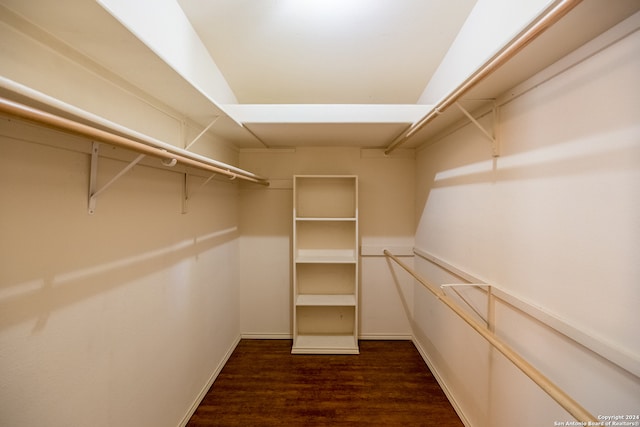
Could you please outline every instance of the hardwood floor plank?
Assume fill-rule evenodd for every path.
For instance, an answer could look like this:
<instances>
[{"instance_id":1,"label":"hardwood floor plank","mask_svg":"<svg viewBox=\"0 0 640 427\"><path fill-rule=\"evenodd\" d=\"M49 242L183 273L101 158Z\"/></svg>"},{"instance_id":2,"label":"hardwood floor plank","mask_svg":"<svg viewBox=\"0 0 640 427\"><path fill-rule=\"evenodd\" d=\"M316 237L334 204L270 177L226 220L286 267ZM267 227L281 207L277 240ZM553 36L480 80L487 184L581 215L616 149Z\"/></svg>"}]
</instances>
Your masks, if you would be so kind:
<instances>
[{"instance_id":1,"label":"hardwood floor plank","mask_svg":"<svg viewBox=\"0 0 640 427\"><path fill-rule=\"evenodd\" d=\"M463 425L411 341L360 341L360 355L291 355L291 340L241 340L234 352L187 425L189 427L214 426L345 426L363 425L459 427Z\"/></svg>"}]
</instances>

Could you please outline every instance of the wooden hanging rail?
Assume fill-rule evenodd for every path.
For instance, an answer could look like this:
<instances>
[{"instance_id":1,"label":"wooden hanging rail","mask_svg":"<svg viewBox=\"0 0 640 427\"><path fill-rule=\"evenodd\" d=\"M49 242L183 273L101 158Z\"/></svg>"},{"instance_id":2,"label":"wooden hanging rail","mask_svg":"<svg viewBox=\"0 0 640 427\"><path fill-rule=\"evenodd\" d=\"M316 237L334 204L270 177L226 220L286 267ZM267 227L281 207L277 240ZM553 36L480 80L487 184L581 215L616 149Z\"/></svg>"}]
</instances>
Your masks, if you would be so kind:
<instances>
[{"instance_id":1,"label":"wooden hanging rail","mask_svg":"<svg viewBox=\"0 0 640 427\"><path fill-rule=\"evenodd\" d=\"M268 179L238 168L187 151L171 145L158 143L150 138L144 142L125 137L37 109L0 97L0 113L26 120L51 128L67 132L101 142L138 152L165 160L170 164L179 163L183 165L224 175L233 179L237 178L263 185L269 185Z\"/></svg>"},{"instance_id":2,"label":"wooden hanging rail","mask_svg":"<svg viewBox=\"0 0 640 427\"><path fill-rule=\"evenodd\" d=\"M486 62L474 73L443 99L436 104L430 112L396 137L384 151L387 155L406 142L412 136L452 105L471 89L505 63L513 57L547 29L557 22L582 1L580 0L559 0L553 5L540 17L517 36L506 46Z\"/></svg>"},{"instance_id":3,"label":"wooden hanging rail","mask_svg":"<svg viewBox=\"0 0 640 427\"><path fill-rule=\"evenodd\" d=\"M484 338L559 404L577 420L586 424L590 422L595 423L599 422L596 418L565 392L544 375L498 337L486 326L479 322L459 306L449 297L432 284L428 282L412 269L395 256L385 249L383 254L395 262L412 276L436 297Z\"/></svg>"}]
</instances>

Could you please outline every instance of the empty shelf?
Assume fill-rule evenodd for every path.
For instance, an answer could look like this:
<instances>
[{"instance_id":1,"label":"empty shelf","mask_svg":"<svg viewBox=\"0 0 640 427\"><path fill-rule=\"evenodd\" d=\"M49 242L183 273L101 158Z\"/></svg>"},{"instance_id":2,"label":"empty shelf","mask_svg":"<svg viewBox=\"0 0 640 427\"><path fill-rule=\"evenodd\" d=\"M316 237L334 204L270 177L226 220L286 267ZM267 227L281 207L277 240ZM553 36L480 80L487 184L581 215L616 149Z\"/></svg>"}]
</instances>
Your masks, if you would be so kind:
<instances>
[{"instance_id":1,"label":"empty shelf","mask_svg":"<svg viewBox=\"0 0 640 427\"><path fill-rule=\"evenodd\" d=\"M299 249L295 261L298 263L356 263L356 254L354 250L328 249L324 250L316 249Z\"/></svg>"},{"instance_id":2,"label":"empty shelf","mask_svg":"<svg viewBox=\"0 0 640 427\"><path fill-rule=\"evenodd\" d=\"M348 354L359 354L357 339L352 335L341 335L298 335L296 340L292 349L292 353L297 354Z\"/></svg>"},{"instance_id":3,"label":"empty shelf","mask_svg":"<svg viewBox=\"0 0 640 427\"><path fill-rule=\"evenodd\" d=\"M297 296L296 303L297 306L356 306L356 299L354 294L340 294L334 295L322 294L303 294Z\"/></svg>"}]
</instances>

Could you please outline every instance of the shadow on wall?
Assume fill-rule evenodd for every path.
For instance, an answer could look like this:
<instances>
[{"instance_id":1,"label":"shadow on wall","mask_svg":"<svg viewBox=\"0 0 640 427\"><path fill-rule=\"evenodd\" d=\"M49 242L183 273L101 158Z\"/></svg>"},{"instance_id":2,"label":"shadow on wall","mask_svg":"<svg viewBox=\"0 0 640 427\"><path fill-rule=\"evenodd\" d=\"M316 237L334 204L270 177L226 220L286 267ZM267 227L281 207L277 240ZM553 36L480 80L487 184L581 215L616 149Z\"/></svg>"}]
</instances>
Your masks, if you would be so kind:
<instances>
[{"instance_id":1,"label":"shadow on wall","mask_svg":"<svg viewBox=\"0 0 640 427\"><path fill-rule=\"evenodd\" d=\"M422 217L431 189L437 187L447 187L564 176L626 170L634 167L634 160L638 158L637 136L639 131L637 123L638 103L634 91L629 90L629 84L637 80L638 62L633 37L624 40L577 63L500 107L496 132L500 143L501 156L493 161L486 141L475 126L469 124L418 152L417 170L420 177L417 200L418 220ZM611 101L606 108L595 108L603 98ZM492 129L487 116L478 120L488 129Z\"/></svg>"},{"instance_id":2,"label":"shadow on wall","mask_svg":"<svg viewBox=\"0 0 640 427\"><path fill-rule=\"evenodd\" d=\"M33 332L43 329L50 314L61 308L74 304L140 278L158 273L159 269L168 269L186 260L197 261L199 255L233 240L239 236L235 227L184 241L164 248L106 263L65 273L51 275L25 283L6 286L0 294L0 330L37 317Z\"/></svg>"},{"instance_id":3,"label":"shadow on wall","mask_svg":"<svg viewBox=\"0 0 640 427\"><path fill-rule=\"evenodd\" d=\"M490 347L486 341L459 318L426 289L415 282L414 309L415 317L409 315L409 309L401 290L399 275L408 274L387 258L387 264L402 300L403 305L409 318L414 336L414 342L418 350L450 400L456 407L459 416L466 420L451 392L450 386L465 397L465 406L475 414L481 414L482 419L487 419L487 410L483 404L483 394L474 393L473 385L480 381L486 390L489 374L484 374ZM458 367L450 361L453 353L456 360L464 360ZM444 282L456 282L453 276ZM465 348L461 353L460 348Z\"/></svg>"},{"instance_id":4,"label":"shadow on wall","mask_svg":"<svg viewBox=\"0 0 640 427\"><path fill-rule=\"evenodd\" d=\"M636 169L632 159L639 157L639 147L634 147L631 137L639 131L632 128L619 131L614 134L594 135L587 141L583 140L565 143L556 147L537 150L524 154L518 154L482 161L436 173L433 179L432 187L437 188L509 181L544 178L549 178L598 172L618 172ZM567 154L574 152L574 148L585 147L592 146L589 151L576 154Z\"/></svg>"},{"instance_id":5,"label":"shadow on wall","mask_svg":"<svg viewBox=\"0 0 640 427\"><path fill-rule=\"evenodd\" d=\"M136 165L99 199L96 215L87 215L87 194L89 159L87 154L58 149L54 146L29 143L2 135L0 162L0 198L4 202L0 217L0 330L33 319L37 319L34 331L44 328L51 313L143 278L166 272L157 278L157 285L160 289L168 284L194 281L188 276L208 267L201 265L196 272L190 267L183 270L177 266L184 261L196 266L199 256L238 238L237 217L237 184L209 183L193 201L188 214L180 215L181 174ZM104 183L124 166L123 162L101 158L98 181ZM57 133L48 136L55 141Z\"/></svg>"},{"instance_id":6,"label":"shadow on wall","mask_svg":"<svg viewBox=\"0 0 640 427\"><path fill-rule=\"evenodd\" d=\"M480 184L494 184L518 181L547 179L603 173L614 173L631 172L637 169L637 160L640 156L640 147L635 140L640 130L637 126L612 130L605 133L594 133L581 139L570 140L552 145L542 144L514 150L517 142L503 141L502 154L497 158L492 158L487 142L476 134L477 130L470 124L451 136L427 148L418 159L418 170L417 219L422 218L431 191L438 188L469 187Z\"/></svg>"},{"instance_id":7,"label":"shadow on wall","mask_svg":"<svg viewBox=\"0 0 640 427\"><path fill-rule=\"evenodd\" d=\"M390 258L385 257L386 262L388 266L394 285L397 291L406 317L411 326L411 330L415 331L418 326L415 322L412 315L412 311L407 300L407 297L404 295L400 280L397 273L395 266ZM400 274L405 274L404 272L400 271Z\"/></svg>"}]
</instances>

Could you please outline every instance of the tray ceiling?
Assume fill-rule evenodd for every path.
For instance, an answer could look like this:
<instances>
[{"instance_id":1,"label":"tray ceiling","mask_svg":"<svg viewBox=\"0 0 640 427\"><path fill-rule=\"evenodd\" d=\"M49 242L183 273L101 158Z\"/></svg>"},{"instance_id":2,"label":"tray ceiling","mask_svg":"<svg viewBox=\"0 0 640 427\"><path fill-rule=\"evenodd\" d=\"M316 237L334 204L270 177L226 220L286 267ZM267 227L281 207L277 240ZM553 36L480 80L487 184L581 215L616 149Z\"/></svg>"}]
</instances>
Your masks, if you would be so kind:
<instances>
[{"instance_id":1,"label":"tray ceiling","mask_svg":"<svg viewBox=\"0 0 640 427\"><path fill-rule=\"evenodd\" d=\"M186 15L230 85L240 104L412 104L416 102L462 26L476 0L434 1L414 0L218 0L178 0Z\"/></svg>"},{"instance_id":2,"label":"tray ceiling","mask_svg":"<svg viewBox=\"0 0 640 427\"><path fill-rule=\"evenodd\" d=\"M431 107L416 103L475 5L477 0L165 0L156 5L169 5L181 14L212 60L237 100L235 104L219 104L167 61L129 26L92 0L63 0L52 3L47 0L0 0L0 18L66 54L87 62L94 70L140 91L175 109L204 127L217 115L222 116L210 131L243 148L323 145L346 145L376 148L386 147L394 138ZM499 72L500 78L489 79L490 95L495 96L539 70L640 8L638 0L618 0L614 2L584 0L578 9L591 19L589 25L571 24L571 17L543 43L532 44L533 61L519 60ZM435 125L412 140L406 147L415 147L441 126ZM145 16L140 22L153 26L159 24ZM161 27L170 36L177 28ZM581 22L585 20L579 12L571 12ZM185 50L184 56L194 55L193 51Z\"/></svg>"}]
</instances>

